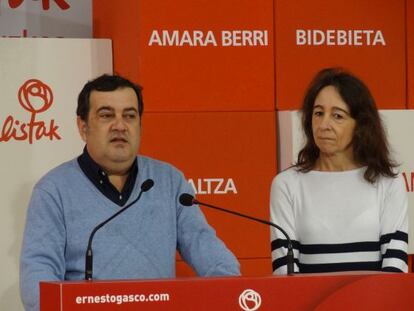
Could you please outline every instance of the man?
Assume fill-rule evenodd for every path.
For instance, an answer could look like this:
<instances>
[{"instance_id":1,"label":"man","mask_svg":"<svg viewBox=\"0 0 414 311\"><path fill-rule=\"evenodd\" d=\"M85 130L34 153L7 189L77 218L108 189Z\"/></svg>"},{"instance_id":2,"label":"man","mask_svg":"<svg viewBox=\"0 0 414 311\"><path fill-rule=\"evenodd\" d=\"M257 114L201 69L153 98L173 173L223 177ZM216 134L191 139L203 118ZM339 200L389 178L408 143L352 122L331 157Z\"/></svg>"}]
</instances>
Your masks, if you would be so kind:
<instances>
[{"instance_id":1,"label":"man","mask_svg":"<svg viewBox=\"0 0 414 311\"><path fill-rule=\"evenodd\" d=\"M170 278L175 276L175 252L178 251L200 276L223 275L239 275L239 264L233 255L216 236L213 229L208 225L198 207L184 207L179 202L180 194L194 192L181 173L171 165L142 156L136 156L140 141L141 121L143 106L140 87L119 76L103 75L87 83L79 95L77 111L77 123L80 135L86 144L82 155L53 169L35 185L29 205L20 264L20 280L21 294L26 310L39 310L39 280L79 280L84 278L85 253L89 236L93 229L139 196L143 182L151 178L154 182L153 187L142 194L140 200L106 224L96 234L93 241L94 264L92 276L96 279Z\"/></svg>"}]
</instances>

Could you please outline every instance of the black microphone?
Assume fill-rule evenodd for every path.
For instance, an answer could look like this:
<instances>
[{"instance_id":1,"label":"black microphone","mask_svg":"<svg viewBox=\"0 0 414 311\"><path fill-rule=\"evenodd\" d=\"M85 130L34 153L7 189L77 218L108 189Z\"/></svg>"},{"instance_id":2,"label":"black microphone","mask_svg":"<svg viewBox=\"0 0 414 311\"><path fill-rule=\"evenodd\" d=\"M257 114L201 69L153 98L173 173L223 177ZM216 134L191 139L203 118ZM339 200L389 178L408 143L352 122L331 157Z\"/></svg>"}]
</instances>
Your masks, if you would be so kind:
<instances>
[{"instance_id":1,"label":"black microphone","mask_svg":"<svg viewBox=\"0 0 414 311\"><path fill-rule=\"evenodd\" d=\"M290 238L284 229L274 223L247 215L234 211L215 206L205 203L201 202L197 200L191 195L187 193L182 193L179 198L180 203L185 206L191 206L196 204L208 207L228 213L232 214L258 222L274 227L280 231L285 236L288 243L287 262L287 274L291 276L294 272L294 259L293 248L292 243Z\"/></svg>"},{"instance_id":2,"label":"black microphone","mask_svg":"<svg viewBox=\"0 0 414 311\"><path fill-rule=\"evenodd\" d=\"M146 179L141 185L141 190L137 198L104 221L96 226L92 231L90 235L86 252L85 265L85 280L92 280L93 270L93 262L92 241L94 236L97 231L107 223L122 213L139 200L142 194L142 193L146 192L152 188L155 182L151 179Z\"/></svg>"}]
</instances>

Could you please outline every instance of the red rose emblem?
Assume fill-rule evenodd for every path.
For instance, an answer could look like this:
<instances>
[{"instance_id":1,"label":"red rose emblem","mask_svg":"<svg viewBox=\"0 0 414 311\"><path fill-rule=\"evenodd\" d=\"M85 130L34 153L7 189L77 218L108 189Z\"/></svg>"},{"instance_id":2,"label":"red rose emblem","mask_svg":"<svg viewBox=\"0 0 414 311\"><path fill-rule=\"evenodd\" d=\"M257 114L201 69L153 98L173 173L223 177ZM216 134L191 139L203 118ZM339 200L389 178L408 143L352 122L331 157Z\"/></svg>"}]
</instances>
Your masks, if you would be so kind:
<instances>
[{"instance_id":1,"label":"red rose emblem","mask_svg":"<svg viewBox=\"0 0 414 311\"><path fill-rule=\"evenodd\" d=\"M24 109L32 113L40 113L45 111L52 105L53 101L53 95L52 91L50 87L39 80L35 79L30 79L25 82L19 89L18 94L18 98L21 105Z\"/></svg>"}]
</instances>

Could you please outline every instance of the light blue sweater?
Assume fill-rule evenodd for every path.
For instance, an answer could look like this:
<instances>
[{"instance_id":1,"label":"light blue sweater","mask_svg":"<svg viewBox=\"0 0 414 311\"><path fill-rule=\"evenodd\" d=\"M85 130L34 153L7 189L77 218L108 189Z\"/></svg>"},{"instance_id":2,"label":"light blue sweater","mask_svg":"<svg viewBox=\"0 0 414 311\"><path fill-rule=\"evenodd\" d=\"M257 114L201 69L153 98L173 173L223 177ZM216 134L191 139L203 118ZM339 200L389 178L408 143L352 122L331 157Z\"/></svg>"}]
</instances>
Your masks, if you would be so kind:
<instances>
[{"instance_id":1,"label":"light blue sweater","mask_svg":"<svg viewBox=\"0 0 414 311\"><path fill-rule=\"evenodd\" d=\"M127 204L135 199L139 193L142 182L149 178L154 179L154 187L142 195L141 199L118 217L109 222L96 233L93 241L94 263L94 279L110 279L171 278L175 277L175 253L177 249L185 261L201 276L224 275L239 275L239 265L235 257L216 236L214 231L207 223L198 207L183 207L178 200L180 193L194 193L180 172L168 164L145 157L138 156L139 173L132 193ZM39 310L39 280L79 280L84 279L85 253L89 236L94 227L118 211L120 207L108 199L90 182L74 159L59 166L48 173L35 185L28 210L20 263L20 280L21 296L26 310Z\"/></svg>"}]
</instances>

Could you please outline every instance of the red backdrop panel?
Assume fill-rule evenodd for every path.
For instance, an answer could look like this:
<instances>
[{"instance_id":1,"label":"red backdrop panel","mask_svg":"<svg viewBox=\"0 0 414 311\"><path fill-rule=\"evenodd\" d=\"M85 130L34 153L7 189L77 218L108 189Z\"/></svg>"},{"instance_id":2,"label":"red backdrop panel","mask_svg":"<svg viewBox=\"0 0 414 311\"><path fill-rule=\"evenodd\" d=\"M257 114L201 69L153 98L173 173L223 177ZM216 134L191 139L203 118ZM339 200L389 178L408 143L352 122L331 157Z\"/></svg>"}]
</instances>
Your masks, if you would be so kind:
<instances>
[{"instance_id":1,"label":"red backdrop panel","mask_svg":"<svg viewBox=\"0 0 414 311\"><path fill-rule=\"evenodd\" d=\"M302 0L276 0L275 10L276 32L276 97L277 109L295 109L300 107L304 92L313 76L323 67L338 66L345 67L363 79L371 90L380 108L406 108L405 13L405 0L369 0L365 1L357 0L341 1L319 0L312 1Z\"/></svg>"},{"instance_id":2,"label":"red backdrop panel","mask_svg":"<svg viewBox=\"0 0 414 311\"><path fill-rule=\"evenodd\" d=\"M131 0L119 2L104 0L94 2L94 33L95 37L109 37L113 39L115 72L128 76L143 85L147 111L153 112L168 111L269 111L274 110L274 69L273 46L273 0L259 0L195 1L191 0L141 1ZM232 45L226 45L229 41L223 38L223 31L231 31ZM200 35L193 35L195 30Z\"/></svg>"},{"instance_id":3,"label":"red backdrop panel","mask_svg":"<svg viewBox=\"0 0 414 311\"><path fill-rule=\"evenodd\" d=\"M138 66L137 57L139 46L138 38L139 28L137 27L138 9L139 1L133 0L114 1L106 0L93 0L93 38L107 38L112 39L114 72L133 79L137 77Z\"/></svg>"},{"instance_id":4,"label":"red backdrop panel","mask_svg":"<svg viewBox=\"0 0 414 311\"><path fill-rule=\"evenodd\" d=\"M260 218L269 219L269 191L271 182L276 170L275 112L247 113L226 113L222 113L145 113L143 119L143 135L140 153L154 157L172 163L183 171L188 179L192 179L200 193L196 196L199 200L231 209ZM269 229L264 225L206 208L202 208L210 223L232 251L240 258L266 258L270 256ZM220 181L222 185L217 188Z\"/></svg>"}]
</instances>

